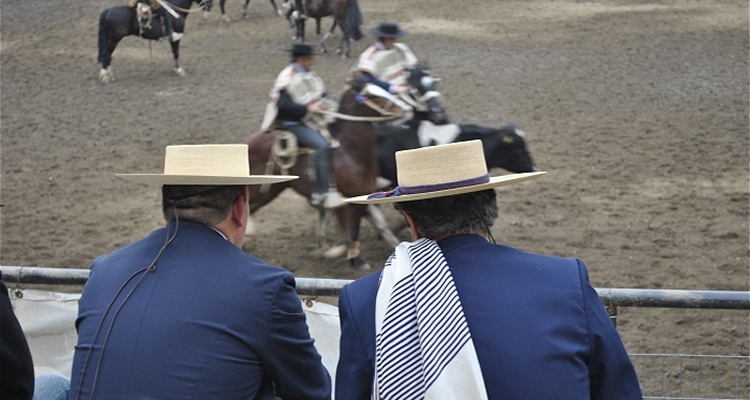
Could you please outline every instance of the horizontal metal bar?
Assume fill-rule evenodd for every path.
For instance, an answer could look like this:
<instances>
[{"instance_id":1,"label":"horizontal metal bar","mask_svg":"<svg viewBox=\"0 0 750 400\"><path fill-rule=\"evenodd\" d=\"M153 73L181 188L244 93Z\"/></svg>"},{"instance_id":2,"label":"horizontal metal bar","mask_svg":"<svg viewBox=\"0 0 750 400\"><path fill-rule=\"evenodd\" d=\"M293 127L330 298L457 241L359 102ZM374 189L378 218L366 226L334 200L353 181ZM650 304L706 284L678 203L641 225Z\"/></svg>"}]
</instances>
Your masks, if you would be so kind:
<instances>
[{"instance_id":1,"label":"horizontal metal bar","mask_svg":"<svg viewBox=\"0 0 750 400\"><path fill-rule=\"evenodd\" d=\"M600 298L605 305L611 304L615 306L630 307L686 308L707 309L727 309L746 310L750 309L750 291L715 291L693 290L667 290L612 288L598 288L597 292Z\"/></svg>"},{"instance_id":2,"label":"horizontal metal bar","mask_svg":"<svg viewBox=\"0 0 750 400\"><path fill-rule=\"evenodd\" d=\"M624 307L688 308L750 310L750 291L714 291L692 290L667 290L612 288L597 288L597 293L605 306ZM89 269L78 269L35 267L0 266L3 281L9 283L32 284L69 285L83 285L89 277ZM338 296L342 287L352 280L312 278L296 278L297 292L303 296Z\"/></svg>"}]
</instances>

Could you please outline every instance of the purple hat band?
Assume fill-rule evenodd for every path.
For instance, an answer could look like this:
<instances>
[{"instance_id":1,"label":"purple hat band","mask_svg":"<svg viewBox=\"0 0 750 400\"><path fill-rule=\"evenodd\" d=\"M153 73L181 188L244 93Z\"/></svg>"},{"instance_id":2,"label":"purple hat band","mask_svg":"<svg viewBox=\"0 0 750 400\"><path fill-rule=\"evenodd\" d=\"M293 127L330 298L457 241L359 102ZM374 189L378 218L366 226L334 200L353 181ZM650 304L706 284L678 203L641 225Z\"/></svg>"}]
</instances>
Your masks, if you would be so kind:
<instances>
[{"instance_id":1,"label":"purple hat band","mask_svg":"<svg viewBox=\"0 0 750 400\"><path fill-rule=\"evenodd\" d=\"M373 199L395 197L403 195L409 195L427 193L472 186L488 183L490 179L489 173L481 176L464 180L450 182L437 184L412 186L398 186L394 189L389 191L373 193L366 198L369 199Z\"/></svg>"}]
</instances>

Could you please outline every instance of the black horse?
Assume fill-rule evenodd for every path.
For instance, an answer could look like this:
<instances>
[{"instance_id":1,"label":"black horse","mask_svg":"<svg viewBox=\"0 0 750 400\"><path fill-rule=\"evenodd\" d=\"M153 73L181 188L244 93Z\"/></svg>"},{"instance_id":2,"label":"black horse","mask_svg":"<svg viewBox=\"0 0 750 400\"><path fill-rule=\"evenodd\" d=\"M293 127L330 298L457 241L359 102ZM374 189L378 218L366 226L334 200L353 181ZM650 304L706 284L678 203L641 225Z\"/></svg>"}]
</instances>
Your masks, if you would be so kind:
<instances>
[{"instance_id":1,"label":"black horse","mask_svg":"<svg viewBox=\"0 0 750 400\"><path fill-rule=\"evenodd\" d=\"M316 32L322 52L328 52L325 43L325 39L339 26L342 32L342 37L336 52L346 58L350 56L350 40L359 40L364 38L360 28L362 24L362 17L358 2L357 0L303 0L306 14L308 17L314 19L316 23ZM296 19L296 37L303 43L305 43L305 19ZM326 35L321 35L320 19L331 15L335 20Z\"/></svg>"},{"instance_id":2,"label":"black horse","mask_svg":"<svg viewBox=\"0 0 750 400\"><path fill-rule=\"evenodd\" d=\"M166 36L161 19L152 12L153 18L145 25L139 24L139 18L136 11L130 7L124 5L107 8L101 13L99 21L98 48L98 61L102 66L99 75L100 80L107 82L112 80L114 76L110 66L114 50L123 37L130 35L138 35L145 39L152 40L159 40ZM173 19L173 31L183 34L185 27L185 21L193 2L203 5L203 10L210 10L212 0L169 0L168 5L180 16ZM185 72L179 64L179 41L173 41L169 38L172 50L174 63L174 70L179 76L184 76Z\"/></svg>"}]
</instances>

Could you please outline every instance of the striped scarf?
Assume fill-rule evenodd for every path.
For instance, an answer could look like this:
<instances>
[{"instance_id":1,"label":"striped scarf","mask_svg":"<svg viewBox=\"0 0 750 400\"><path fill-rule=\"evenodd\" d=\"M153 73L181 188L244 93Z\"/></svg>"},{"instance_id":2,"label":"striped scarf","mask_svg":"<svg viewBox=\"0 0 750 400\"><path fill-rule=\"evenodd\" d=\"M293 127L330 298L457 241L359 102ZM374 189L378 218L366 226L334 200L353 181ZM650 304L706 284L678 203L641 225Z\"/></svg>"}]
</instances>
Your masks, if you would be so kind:
<instances>
[{"instance_id":1,"label":"striped scarf","mask_svg":"<svg viewBox=\"0 0 750 400\"><path fill-rule=\"evenodd\" d=\"M373 400L448 399L468 398L473 399L487 399L486 391L476 353L458 295L448 266L441 250L434 240L421 239L414 242L404 242L399 245L387 262L383 271L376 301L376 371L373 383Z\"/></svg>"}]
</instances>

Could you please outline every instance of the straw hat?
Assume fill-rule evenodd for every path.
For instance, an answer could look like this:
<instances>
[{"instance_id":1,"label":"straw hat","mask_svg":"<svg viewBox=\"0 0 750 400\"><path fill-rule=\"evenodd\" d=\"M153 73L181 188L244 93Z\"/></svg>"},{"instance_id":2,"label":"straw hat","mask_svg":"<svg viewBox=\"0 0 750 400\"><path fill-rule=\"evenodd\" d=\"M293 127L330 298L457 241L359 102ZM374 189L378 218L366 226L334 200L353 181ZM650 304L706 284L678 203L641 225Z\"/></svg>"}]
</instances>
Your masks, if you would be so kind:
<instances>
[{"instance_id":1,"label":"straw hat","mask_svg":"<svg viewBox=\"0 0 750 400\"><path fill-rule=\"evenodd\" d=\"M486 165L481 140L468 141L396 152L396 163L399 186L395 190L345 199L346 202L361 204L376 204L402 202L442 197L479 191L521 182L543 175L544 171L514 174L490 177Z\"/></svg>"},{"instance_id":2,"label":"straw hat","mask_svg":"<svg viewBox=\"0 0 750 400\"><path fill-rule=\"evenodd\" d=\"M246 185L269 184L287 181L298 178L297 176L261 175L249 175L249 165L248 146L244 144L222 144L218 145L178 145L166 147L164 174L116 174L116 176L130 181L145 183L156 183L164 185Z\"/></svg>"}]
</instances>

